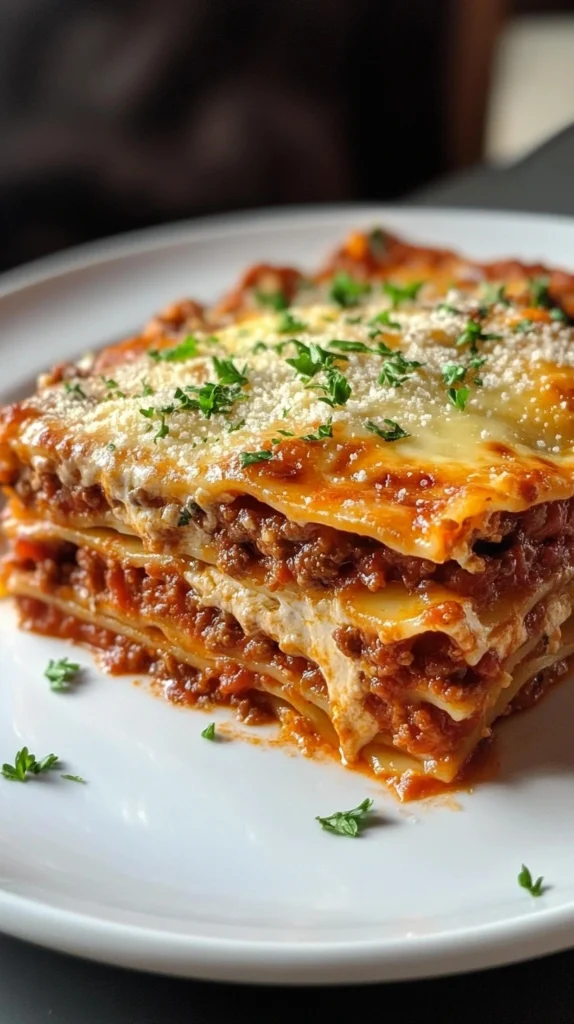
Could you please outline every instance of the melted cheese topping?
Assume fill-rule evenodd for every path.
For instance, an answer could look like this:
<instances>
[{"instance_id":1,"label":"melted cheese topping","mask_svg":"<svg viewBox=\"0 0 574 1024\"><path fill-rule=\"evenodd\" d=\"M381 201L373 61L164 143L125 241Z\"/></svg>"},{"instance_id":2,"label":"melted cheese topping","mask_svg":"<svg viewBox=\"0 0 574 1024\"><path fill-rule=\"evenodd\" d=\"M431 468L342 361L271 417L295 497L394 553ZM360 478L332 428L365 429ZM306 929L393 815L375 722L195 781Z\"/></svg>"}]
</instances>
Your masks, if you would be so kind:
<instances>
[{"instance_id":1,"label":"melted cheese topping","mask_svg":"<svg viewBox=\"0 0 574 1024\"><path fill-rule=\"evenodd\" d=\"M495 510L521 510L536 502L574 495L573 452L574 332L558 322L536 323L517 331L518 311L496 304L480 322L482 334L496 336L477 342L478 353L486 360L480 370L467 370L468 401L463 411L452 405L443 373L446 364L467 365L470 345L457 345L471 316L477 316L477 300L451 292L447 310L421 301L389 314L401 330L385 328L373 339L371 319L386 308L384 301L347 312L323 304L290 310L304 324L295 337L330 352L352 391L346 404L332 407L322 402L328 382L324 369L305 379L286 361L298 355L291 336L280 333L277 314L259 316L221 330L216 337L198 336L199 355L180 361L156 361L147 353L122 349L110 380L97 373L97 362L88 356L80 365L85 376L65 385L46 386L19 408L24 421L16 433L10 432L5 444L37 469L55 469L66 483L101 484L118 518L143 536L160 538L180 506L193 499L203 508L243 493L253 495L298 522L322 523L378 539L398 551L440 562L452 557L471 567L470 545L476 532ZM247 378L227 411L206 417L200 409L181 408L177 388L193 400L205 382L218 382L213 358L230 359ZM410 370L397 388L379 381L386 358L375 351L379 342L421 366ZM368 422L388 430L387 419L411 435L390 443L368 430ZM132 497L141 490L166 502L164 508L137 507ZM272 452L270 459L241 467L242 452ZM301 440L332 419L332 438ZM368 345L370 352L338 351L333 340Z\"/></svg>"}]
</instances>

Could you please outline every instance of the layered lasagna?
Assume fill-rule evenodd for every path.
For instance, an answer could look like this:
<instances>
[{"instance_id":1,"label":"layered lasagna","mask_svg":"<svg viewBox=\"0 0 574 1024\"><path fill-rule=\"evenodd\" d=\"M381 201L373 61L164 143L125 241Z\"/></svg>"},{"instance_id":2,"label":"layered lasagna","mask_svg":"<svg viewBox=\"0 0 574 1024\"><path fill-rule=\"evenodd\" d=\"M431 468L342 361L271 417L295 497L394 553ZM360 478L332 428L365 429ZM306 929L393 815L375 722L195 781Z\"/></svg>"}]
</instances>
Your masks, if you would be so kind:
<instances>
[{"instance_id":1,"label":"layered lasagna","mask_svg":"<svg viewBox=\"0 0 574 1024\"><path fill-rule=\"evenodd\" d=\"M510 262L478 266L451 253L414 247L379 230L350 237L325 268L312 276L286 267L256 266L215 308L189 301L178 303L153 320L138 336L42 375L36 394L0 412L0 479L7 497L3 527L10 546L2 577L25 629L91 644L112 672L151 672L179 699L205 707L230 703L246 721L288 713L304 732L331 746L348 766L367 764L381 777L394 779L402 795L415 794L424 778L451 784L501 714L533 702L562 671L574 647L574 331L574 279L565 273Z\"/></svg>"}]
</instances>

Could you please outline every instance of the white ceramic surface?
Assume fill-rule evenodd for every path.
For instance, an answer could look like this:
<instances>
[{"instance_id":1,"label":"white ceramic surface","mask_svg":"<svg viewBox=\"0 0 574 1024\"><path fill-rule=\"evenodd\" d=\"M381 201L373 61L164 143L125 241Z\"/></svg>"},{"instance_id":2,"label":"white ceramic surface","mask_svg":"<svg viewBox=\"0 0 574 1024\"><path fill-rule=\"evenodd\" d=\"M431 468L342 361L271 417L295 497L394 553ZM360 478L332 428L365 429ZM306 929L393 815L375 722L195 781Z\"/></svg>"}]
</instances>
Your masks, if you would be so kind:
<instances>
[{"instance_id":1,"label":"white ceramic surface","mask_svg":"<svg viewBox=\"0 0 574 1024\"><path fill-rule=\"evenodd\" d=\"M76 693L53 694L42 674L48 659L72 653L65 644L18 633L10 604L0 604L0 761L9 760L24 743L40 756L53 750L89 783L82 787L52 775L23 785L0 779L0 929L52 947L115 963L182 975L244 981L340 982L412 977L487 966L563 948L574 942L574 747L571 741L574 691L566 681L535 711L504 724L500 744L502 767L498 777L457 800L400 807L384 789L360 775L275 748L241 742L207 743L199 734L209 720L200 713L171 707L126 679L99 674L86 651L74 651L86 669ZM186 294L212 300L251 261L271 259L314 267L349 228L382 222L420 241L458 246L476 257L518 256L574 266L574 226L567 220L459 212L358 207L224 218L103 243L8 274L0 284L0 402L28 388L38 369L129 332L164 303ZM322 832L313 817L357 804L367 795L375 800L378 822L356 841ZM523 860L551 886L538 901L517 886L516 876Z\"/></svg>"}]
</instances>

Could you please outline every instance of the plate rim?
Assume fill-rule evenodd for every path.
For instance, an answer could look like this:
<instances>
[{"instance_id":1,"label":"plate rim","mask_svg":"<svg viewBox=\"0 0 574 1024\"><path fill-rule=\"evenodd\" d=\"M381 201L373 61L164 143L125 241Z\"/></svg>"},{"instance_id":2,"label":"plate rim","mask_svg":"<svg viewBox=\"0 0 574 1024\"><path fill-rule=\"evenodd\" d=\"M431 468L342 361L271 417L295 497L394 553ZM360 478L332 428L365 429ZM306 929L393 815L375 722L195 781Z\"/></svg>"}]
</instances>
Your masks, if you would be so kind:
<instances>
[{"instance_id":1,"label":"plate rim","mask_svg":"<svg viewBox=\"0 0 574 1024\"><path fill-rule=\"evenodd\" d=\"M571 947L574 935L574 902L551 908L537 907L520 917L481 924L471 929L466 925L429 936L413 936L406 940L344 939L332 941L264 941L185 935L143 925L120 923L101 917L54 906L43 900L18 895L0 887L0 929L9 935L104 963L179 976L248 983L337 984L399 980L446 975L503 965ZM395 205L364 203L277 207L212 215L133 231L76 246L17 267L0 275L0 300L38 284L145 251L150 253L172 245L239 233L244 226L266 233L287 224L326 224L349 219L386 219L447 218L461 222L480 222L483 230L490 219L509 226L528 223L552 229L573 228L574 217L459 207Z\"/></svg>"}]
</instances>

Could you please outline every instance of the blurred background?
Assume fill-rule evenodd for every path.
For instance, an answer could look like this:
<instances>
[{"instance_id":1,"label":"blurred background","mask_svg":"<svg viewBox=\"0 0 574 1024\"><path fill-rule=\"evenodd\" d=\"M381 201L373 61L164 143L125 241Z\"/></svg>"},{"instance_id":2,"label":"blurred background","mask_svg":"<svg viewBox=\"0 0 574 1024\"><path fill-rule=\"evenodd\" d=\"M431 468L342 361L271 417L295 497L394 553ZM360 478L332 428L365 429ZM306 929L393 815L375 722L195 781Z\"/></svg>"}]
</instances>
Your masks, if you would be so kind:
<instances>
[{"instance_id":1,"label":"blurred background","mask_svg":"<svg viewBox=\"0 0 574 1024\"><path fill-rule=\"evenodd\" d=\"M433 180L483 160L499 163L515 160L574 119L574 0L50 0L0 0L0 270L73 244L135 228L213 212L292 203L399 199Z\"/></svg>"}]
</instances>

